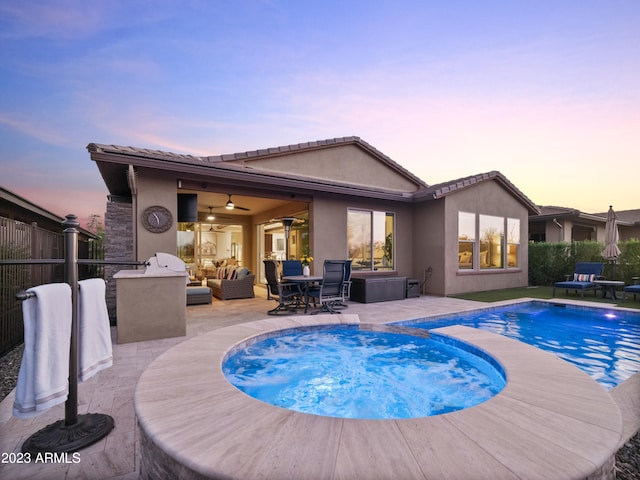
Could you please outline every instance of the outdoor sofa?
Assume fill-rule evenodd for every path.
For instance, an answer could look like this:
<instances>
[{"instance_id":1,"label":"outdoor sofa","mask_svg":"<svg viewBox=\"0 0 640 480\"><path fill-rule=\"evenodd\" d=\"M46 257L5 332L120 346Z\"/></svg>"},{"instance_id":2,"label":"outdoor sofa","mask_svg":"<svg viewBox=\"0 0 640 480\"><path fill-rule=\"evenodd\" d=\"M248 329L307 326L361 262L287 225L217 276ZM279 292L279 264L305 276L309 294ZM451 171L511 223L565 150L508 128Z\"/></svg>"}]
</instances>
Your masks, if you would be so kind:
<instances>
[{"instance_id":1,"label":"outdoor sofa","mask_svg":"<svg viewBox=\"0 0 640 480\"><path fill-rule=\"evenodd\" d=\"M207 278L207 286L211 288L212 295L221 300L248 298L254 298L254 285L255 275L250 272L247 267L241 267L234 265L218 269L216 278Z\"/></svg>"},{"instance_id":2,"label":"outdoor sofa","mask_svg":"<svg viewBox=\"0 0 640 480\"><path fill-rule=\"evenodd\" d=\"M594 296L596 295L598 286L594 281L603 279L602 275L604 264L601 262L577 262L575 268L574 274L565 275L565 281L555 283L553 287L553 295L555 298L555 292L556 288L564 288L566 291L571 290L580 291L581 297L584 298L584 292L590 290L594 290Z\"/></svg>"}]
</instances>

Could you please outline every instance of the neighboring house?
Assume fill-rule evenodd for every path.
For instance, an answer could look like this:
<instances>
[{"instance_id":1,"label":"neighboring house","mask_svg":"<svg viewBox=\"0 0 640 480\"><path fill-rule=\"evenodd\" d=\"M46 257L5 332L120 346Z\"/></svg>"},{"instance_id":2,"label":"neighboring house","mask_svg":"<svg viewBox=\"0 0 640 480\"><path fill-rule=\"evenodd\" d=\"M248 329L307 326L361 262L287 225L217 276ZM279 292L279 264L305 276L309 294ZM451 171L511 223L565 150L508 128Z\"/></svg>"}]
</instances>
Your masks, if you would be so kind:
<instances>
[{"instance_id":1,"label":"neighboring house","mask_svg":"<svg viewBox=\"0 0 640 480\"><path fill-rule=\"evenodd\" d=\"M107 259L145 259L160 251L176 254L185 260L195 277L209 276L214 268L232 258L256 272L257 283L264 283L263 259L299 258L307 246L314 258L312 270L321 274L324 259L352 259L354 276L404 276L420 280L423 292L441 295L528 285L528 217L539 212L535 205L499 172L491 172L430 186L358 137L346 137L226 155L202 157L136 148L91 143L88 147L91 159L96 163L110 193L105 222ZM289 233L282 225L283 216L296 218Z\"/></svg>"},{"instance_id":2,"label":"neighboring house","mask_svg":"<svg viewBox=\"0 0 640 480\"><path fill-rule=\"evenodd\" d=\"M630 210L626 210L616 211L617 223L619 227L620 241L625 241L632 238L640 240L640 209L634 209ZM606 219L607 212L595 214Z\"/></svg>"},{"instance_id":3,"label":"neighboring house","mask_svg":"<svg viewBox=\"0 0 640 480\"><path fill-rule=\"evenodd\" d=\"M62 224L66 219L57 215L5 188L0 185L0 227L2 227L0 238L0 245L6 246L10 243L14 244L23 242L24 235L20 235L11 237L7 236L9 221L13 229L24 231L29 228L34 231L38 230L52 234L57 234L61 240L65 228ZM31 258L63 258L63 252L58 249L54 242L41 241L29 243ZM88 242L97 239L96 235L89 231L78 227L78 237L80 245L79 258L87 258Z\"/></svg>"},{"instance_id":4,"label":"neighboring house","mask_svg":"<svg viewBox=\"0 0 640 480\"><path fill-rule=\"evenodd\" d=\"M529 240L536 242L546 241L551 242L566 242L590 240L604 242L607 212L592 214L584 213L576 209L552 206L540 206L540 213L529 216ZM619 239L623 241L633 238L640 238L640 210L627 210L625 211L616 211Z\"/></svg>"}]
</instances>

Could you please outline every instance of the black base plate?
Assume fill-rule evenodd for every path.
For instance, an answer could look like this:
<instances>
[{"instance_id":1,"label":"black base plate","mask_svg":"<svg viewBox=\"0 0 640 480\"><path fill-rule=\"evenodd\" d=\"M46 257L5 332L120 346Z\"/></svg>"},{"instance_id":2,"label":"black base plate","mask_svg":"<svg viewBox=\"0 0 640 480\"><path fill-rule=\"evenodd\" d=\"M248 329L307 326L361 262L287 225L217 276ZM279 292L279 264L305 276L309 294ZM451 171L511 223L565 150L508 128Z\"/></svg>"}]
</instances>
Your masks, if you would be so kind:
<instances>
[{"instance_id":1,"label":"black base plate","mask_svg":"<svg viewBox=\"0 0 640 480\"><path fill-rule=\"evenodd\" d=\"M103 414L92 413L78 416L75 425L65 425L65 420L60 420L51 424L35 433L22 444L22 452L36 455L37 453L50 452L60 453L77 451L96 442L106 436L114 427L114 421L111 416Z\"/></svg>"}]
</instances>

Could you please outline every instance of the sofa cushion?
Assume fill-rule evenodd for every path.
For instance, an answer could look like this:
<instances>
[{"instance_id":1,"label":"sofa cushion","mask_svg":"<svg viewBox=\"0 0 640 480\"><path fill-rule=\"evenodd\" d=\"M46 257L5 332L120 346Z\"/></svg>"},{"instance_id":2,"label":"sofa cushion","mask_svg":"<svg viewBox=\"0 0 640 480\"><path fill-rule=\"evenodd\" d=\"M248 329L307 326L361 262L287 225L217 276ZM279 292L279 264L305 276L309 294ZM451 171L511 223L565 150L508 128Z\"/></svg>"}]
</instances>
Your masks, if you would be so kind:
<instances>
[{"instance_id":1,"label":"sofa cushion","mask_svg":"<svg viewBox=\"0 0 640 480\"><path fill-rule=\"evenodd\" d=\"M205 286L189 286L186 291L187 295L189 295L210 294L211 292L210 288Z\"/></svg>"},{"instance_id":2,"label":"sofa cushion","mask_svg":"<svg viewBox=\"0 0 640 480\"><path fill-rule=\"evenodd\" d=\"M246 267L238 267L236 270L236 278L239 279L246 277L249 273L249 269Z\"/></svg>"}]
</instances>

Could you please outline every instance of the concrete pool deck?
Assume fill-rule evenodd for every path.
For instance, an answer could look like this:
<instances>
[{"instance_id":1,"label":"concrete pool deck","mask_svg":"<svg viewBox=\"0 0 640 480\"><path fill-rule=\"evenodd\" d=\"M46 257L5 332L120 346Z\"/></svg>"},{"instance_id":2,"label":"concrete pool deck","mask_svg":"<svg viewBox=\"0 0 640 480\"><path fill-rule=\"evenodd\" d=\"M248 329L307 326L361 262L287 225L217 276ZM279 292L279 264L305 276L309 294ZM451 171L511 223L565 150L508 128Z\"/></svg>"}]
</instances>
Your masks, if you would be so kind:
<instances>
[{"instance_id":1,"label":"concrete pool deck","mask_svg":"<svg viewBox=\"0 0 640 480\"><path fill-rule=\"evenodd\" d=\"M137 428L133 405L134 392L141 374L154 359L173 347L197 336L206 342L206 333L217 329L267 318L266 312L274 303L263 298L236 300L189 307L187 311L188 325L186 337L114 346L114 366L79 386L79 413L94 412L105 413L114 417L116 426L113 432L103 440L81 451L79 463L13 464L0 464L0 477L17 479L28 478L100 478L137 479L140 473L140 433ZM485 303L429 296L381 304L363 304L351 303L347 313L357 315L362 323L383 323L488 307ZM23 441L41 428L64 417L64 407L59 406L31 420L21 420L11 417L12 393L0 405L0 452L18 452ZM633 435L640 427L640 376L636 375L610 393L619 404L624 424L621 442ZM463 463L466 454L455 448L456 436L443 440L451 449L441 453ZM392 438L377 438L367 435L369 441L382 443L391 461L396 452ZM170 401L177 387L163 389L163 400ZM300 315L273 319L277 320L314 318ZM490 424L507 422L496 413ZM537 443L533 440L528 450L536 451ZM439 462L434 462L430 469L437 471ZM350 429L342 431L342 436L349 435ZM430 429L424 435L431 435ZM442 416L430 419L446 418ZM584 305L589 303L574 302Z\"/></svg>"}]
</instances>

